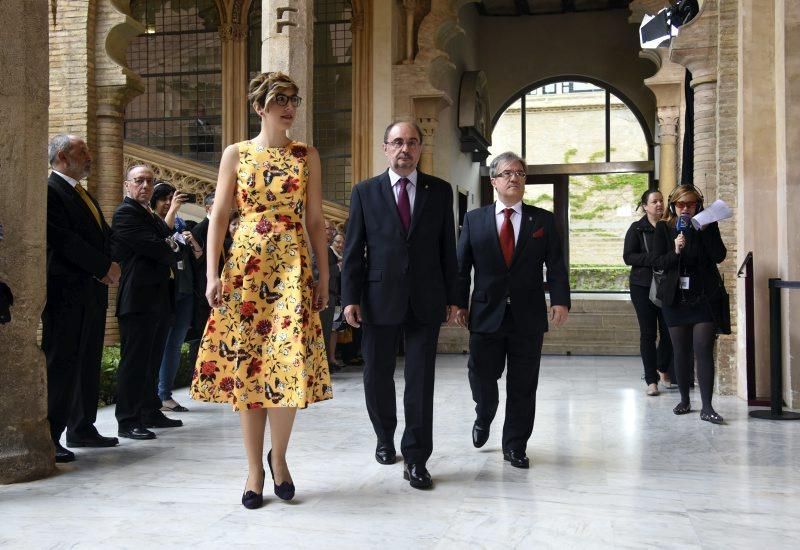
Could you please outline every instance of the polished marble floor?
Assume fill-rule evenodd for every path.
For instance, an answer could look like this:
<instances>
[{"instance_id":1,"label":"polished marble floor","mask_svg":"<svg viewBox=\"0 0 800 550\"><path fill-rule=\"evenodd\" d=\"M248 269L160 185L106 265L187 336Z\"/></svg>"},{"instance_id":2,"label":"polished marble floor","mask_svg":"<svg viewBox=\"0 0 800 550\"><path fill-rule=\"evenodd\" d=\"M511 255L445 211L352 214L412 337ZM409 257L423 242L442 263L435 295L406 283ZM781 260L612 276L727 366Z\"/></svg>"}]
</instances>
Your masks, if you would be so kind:
<instances>
[{"instance_id":1,"label":"polished marble floor","mask_svg":"<svg viewBox=\"0 0 800 550\"><path fill-rule=\"evenodd\" d=\"M499 418L485 447L477 451L471 444L472 405L466 378L466 356L443 355L438 358L435 412L435 451L428 465L436 485L431 492L416 491L403 481L401 465L381 466L373 460L374 437L365 412L360 371L353 368L334 376L335 399L299 412L288 458L299 494L290 505L271 496L262 510L246 511L239 502L246 472L236 416L225 406L189 402L185 389L175 396L192 410L179 415L185 427L159 431L156 441L134 442L125 439L118 448L77 450L78 461L58 467L59 473L42 481L0 487L0 548L229 548L494 548L685 548L766 549L797 548L800 540L800 423L749 420L745 403L735 398L716 398L716 408L728 421L723 427L701 422L697 413L674 417L675 393L646 397L638 358L602 357L546 357L543 362L536 427L528 448L533 467L527 471L514 469L501 460ZM106 436L116 431L112 408L100 412L98 426ZM398 367L398 389L403 385Z\"/></svg>"}]
</instances>

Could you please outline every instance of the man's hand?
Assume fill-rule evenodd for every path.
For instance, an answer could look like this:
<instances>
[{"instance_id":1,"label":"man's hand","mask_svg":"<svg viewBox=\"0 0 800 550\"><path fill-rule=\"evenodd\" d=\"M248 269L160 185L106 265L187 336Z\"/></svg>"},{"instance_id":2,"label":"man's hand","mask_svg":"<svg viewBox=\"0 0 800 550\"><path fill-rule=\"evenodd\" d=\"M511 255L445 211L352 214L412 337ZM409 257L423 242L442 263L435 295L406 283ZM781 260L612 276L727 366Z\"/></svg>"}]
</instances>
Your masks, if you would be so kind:
<instances>
[{"instance_id":1,"label":"man's hand","mask_svg":"<svg viewBox=\"0 0 800 550\"><path fill-rule=\"evenodd\" d=\"M459 308L455 305L448 305L445 312L446 316L445 324L454 324L456 321L456 315Z\"/></svg>"},{"instance_id":2,"label":"man's hand","mask_svg":"<svg viewBox=\"0 0 800 550\"><path fill-rule=\"evenodd\" d=\"M121 268L117 262L112 262L106 275L100 280L103 284L110 285L118 283L121 275Z\"/></svg>"},{"instance_id":3,"label":"man's hand","mask_svg":"<svg viewBox=\"0 0 800 550\"><path fill-rule=\"evenodd\" d=\"M469 312L468 308L458 308L455 315L455 321L457 325L462 327L467 328L467 324Z\"/></svg>"},{"instance_id":4,"label":"man's hand","mask_svg":"<svg viewBox=\"0 0 800 550\"><path fill-rule=\"evenodd\" d=\"M566 322L568 317L568 307L561 305L553 305L550 310L548 319L556 327L560 326Z\"/></svg>"},{"instance_id":5,"label":"man's hand","mask_svg":"<svg viewBox=\"0 0 800 550\"><path fill-rule=\"evenodd\" d=\"M344 311L344 315L346 320L349 325L355 328L360 327L361 320L360 305L352 304L345 307Z\"/></svg>"}]
</instances>

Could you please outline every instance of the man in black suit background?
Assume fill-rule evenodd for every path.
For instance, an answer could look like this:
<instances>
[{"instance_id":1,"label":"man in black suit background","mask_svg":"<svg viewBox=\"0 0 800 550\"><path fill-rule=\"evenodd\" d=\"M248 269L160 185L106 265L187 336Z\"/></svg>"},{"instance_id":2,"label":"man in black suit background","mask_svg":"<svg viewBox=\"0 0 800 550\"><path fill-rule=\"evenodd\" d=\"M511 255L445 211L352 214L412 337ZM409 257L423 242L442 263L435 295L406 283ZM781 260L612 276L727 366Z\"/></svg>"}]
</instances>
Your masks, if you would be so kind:
<instances>
[{"instance_id":1,"label":"man in black suit background","mask_svg":"<svg viewBox=\"0 0 800 550\"><path fill-rule=\"evenodd\" d=\"M48 418L55 449L56 462L71 462L76 456L60 444L61 433L67 429L67 447L111 447L118 444L117 438L101 436L94 427L99 396L99 385L108 299L108 285L118 283L121 267L111 259L110 241L111 231L104 218L99 205L78 182L90 174L92 159L86 144L78 135L55 135L49 143L48 154L52 169L47 186L47 301L42 316L42 347L47 360Z\"/></svg>"},{"instance_id":2,"label":"man in black suit background","mask_svg":"<svg viewBox=\"0 0 800 550\"><path fill-rule=\"evenodd\" d=\"M119 436L132 439L155 439L155 434L146 428L161 428L182 426L182 421L168 418L160 411L161 402L157 394L158 372L174 310L174 270L181 269L179 247L172 238L170 229L151 209L149 203L154 187L154 172L146 165L136 165L128 170L125 181L125 198L115 211L112 223L114 232L113 249L115 258L119 259L122 270L116 313L119 320L121 347L121 356L118 372L118 395L116 409Z\"/></svg>"},{"instance_id":3,"label":"man in black suit background","mask_svg":"<svg viewBox=\"0 0 800 550\"><path fill-rule=\"evenodd\" d=\"M470 330L468 377L477 411L472 434L474 447L482 447L488 439L491 423L496 413L499 400L497 383L507 363L506 394L506 409L502 440L504 460L519 468L529 468L526 446L533 429L543 335L548 329L548 315L544 289L543 266L547 267L547 282L551 304L549 320L557 327L567 320L570 303L569 281L553 213L521 203L525 190L526 162L517 155L507 151L495 157L489 167L491 182L497 193L498 202L466 213L458 244L458 303L460 307L455 320ZM475 270L474 285L470 302L471 271Z\"/></svg>"},{"instance_id":4,"label":"man in black suit background","mask_svg":"<svg viewBox=\"0 0 800 550\"><path fill-rule=\"evenodd\" d=\"M191 231L194 239L202 249L202 255L195 260L194 279L194 314L190 331L189 358L190 364L195 365L201 338L211 310L205 295L207 281L206 264L207 238L210 219L209 217L215 200L215 192L210 192L204 199L204 206L207 216L197 224Z\"/></svg>"},{"instance_id":5,"label":"man in black suit background","mask_svg":"<svg viewBox=\"0 0 800 550\"><path fill-rule=\"evenodd\" d=\"M415 123L394 122L385 130L383 147L390 169L378 176L358 183L352 190L342 273L342 303L347 322L356 328L363 322L362 351L365 360L364 383L368 413L377 436L376 459L381 464L395 463L394 431L397 425L394 374L398 340L401 330L405 337L405 428L400 448L404 459L404 476L414 488L430 488L433 482L425 465L433 449L432 431L435 356L440 324L455 317L456 307L455 279L457 270L452 187L447 181L419 172L417 168L422 148L422 133Z\"/></svg>"}]
</instances>

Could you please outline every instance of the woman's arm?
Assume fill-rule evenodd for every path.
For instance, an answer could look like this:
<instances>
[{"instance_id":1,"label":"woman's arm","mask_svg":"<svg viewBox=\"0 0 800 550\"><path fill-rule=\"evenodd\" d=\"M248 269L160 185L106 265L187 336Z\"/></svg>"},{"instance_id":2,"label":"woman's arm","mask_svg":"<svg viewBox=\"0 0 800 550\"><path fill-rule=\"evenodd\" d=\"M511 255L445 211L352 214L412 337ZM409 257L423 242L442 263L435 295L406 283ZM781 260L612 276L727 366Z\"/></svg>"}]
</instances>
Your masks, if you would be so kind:
<instances>
[{"instance_id":1,"label":"woman's arm","mask_svg":"<svg viewBox=\"0 0 800 550\"><path fill-rule=\"evenodd\" d=\"M315 290L313 307L317 310L326 309L329 293L329 268L327 260L328 255L327 251L328 247L325 232L322 204L321 164L318 152L314 147L308 146L307 158L308 178L306 189L306 208L305 217L306 227L314 254L317 259L318 274L318 280Z\"/></svg>"},{"instance_id":2,"label":"woman's arm","mask_svg":"<svg viewBox=\"0 0 800 550\"><path fill-rule=\"evenodd\" d=\"M651 256L647 252L642 250L639 239L640 233L642 239L646 238L638 228L638 222L634 222L630 227L625 235L623 253L623 259L626 265L635 266L641 266L650 267L652 264Z\"/></svg>"},{"instance_id":3,"label":"woman's arm","mask_svg":"<svg viewBox=\"0 0 800 550\"><path fill-rule=\"evenodd\" d=\"M223 153L220 164L213 208L210 215L206 254L207 289L205 294L211 307L218 307L221 303L222 295L219 274L219 259L222 253L222 247L234 199L239 159L238 145L234 144L227 147Z\"/></svg>"},{"instance_id":4,"label":"woman's arm","mask_svg":"<svg viewBox=\"0 0 800 550\"><path fill-rule=\"evenodd\" d=\"M669 228L665 222L659 221L656 226L653 238L652 262L652 266L657 269L668 269L678 265L679 257L674 250L674 243L671 239L669 233Z\"/></svg>"}]
</instances>

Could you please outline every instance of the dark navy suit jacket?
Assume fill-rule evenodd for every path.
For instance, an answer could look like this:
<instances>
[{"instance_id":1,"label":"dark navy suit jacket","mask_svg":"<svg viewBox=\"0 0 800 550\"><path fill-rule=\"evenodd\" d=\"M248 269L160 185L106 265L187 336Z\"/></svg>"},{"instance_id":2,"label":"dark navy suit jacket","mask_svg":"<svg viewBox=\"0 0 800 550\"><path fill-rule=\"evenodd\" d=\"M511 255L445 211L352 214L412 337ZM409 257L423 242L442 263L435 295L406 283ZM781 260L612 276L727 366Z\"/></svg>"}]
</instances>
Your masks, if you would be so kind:
<instances>
[{"instance_id":1,"label":"dark navy suit jacket","mask_svg":"<svg viewBox=\"0 0 800 550\"><path fill-rule=\"evenodd\" d=\"M433 176L418 172L415 199L410 227L407 234L402 225L387 170L381 175L358 183L352 190L342 269L342 306L360 303L362 319L368 323L382 325L403 324L410 307L416 319L423 323L442 323L446 318L446 305L456 304L455 282L457 271L452 189L449 183Z\"/></svg>"},{"instance_id":2,"label":"dark navy suit jacket","mask_svg":"<svg viewBox=\"0 0 800 550\"><path fill-rule=\"evenodd\" d=\"M532 333L548 331L548 326L542 266L547 266L547 281L552 305L571 306L569 281L553 213L536 207L523 204L520 230L510 267L506 266L500 245L495 216L495 203L472 211L466 213L458 245L459 274L458 279L458 306L464 308L470 303L469 328L472 332L491 333L499 329L504 317L508 298L510 298L515 330ZM475 270L475 283L470 302L471 271Z\"/></svg>"}]
</instances>

